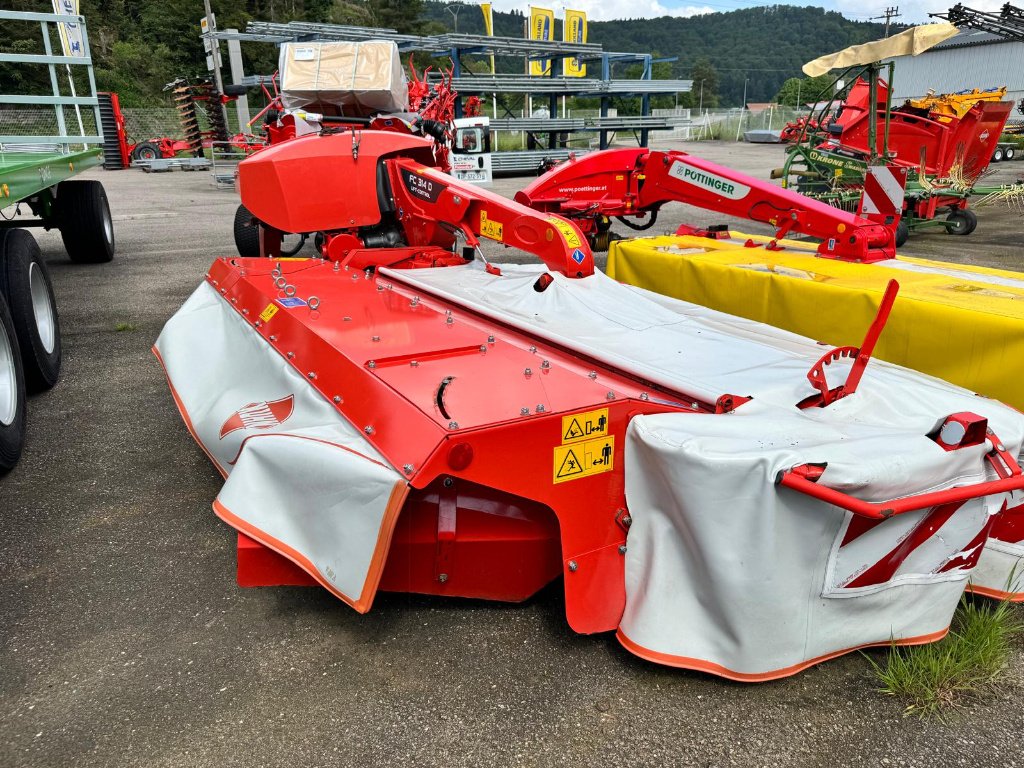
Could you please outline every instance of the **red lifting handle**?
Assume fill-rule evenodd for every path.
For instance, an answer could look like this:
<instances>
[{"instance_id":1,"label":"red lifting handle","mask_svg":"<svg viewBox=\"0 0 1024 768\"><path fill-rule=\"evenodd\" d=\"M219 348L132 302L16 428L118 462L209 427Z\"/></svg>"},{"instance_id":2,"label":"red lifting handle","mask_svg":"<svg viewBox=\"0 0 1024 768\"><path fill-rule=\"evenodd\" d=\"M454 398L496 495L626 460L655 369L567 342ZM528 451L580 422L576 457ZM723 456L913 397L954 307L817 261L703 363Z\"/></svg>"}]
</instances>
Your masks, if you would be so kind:
<instances>
[{"instance_id":1,"label":"red lifting handle","mask_svg":"<svg viewBox=\"0 0 1024 768\"><path fill-rule=\"evenodd\" d=\"M805 476L804 472L810 465L803 465L779 473L777 483L870 519L886 519L895 515L952 503L959 503L978 497L1024 489L1024 476L1018 476L940 491L910 496L883 502L867 502L831 488L820 486Z\"/></svg>"},{"instance_id":2,"label":"red lifting handle","mask_svg":"<svg viewBox=\"0 0 1024 768\"><path fill-rule=\"evenodd\" d=\"M859 515L873 519L886 519L898 514L954 503L961 503L974 498L1020 490L1024 490L1024 475L1015 461L1000 470L1000 465L995 461L996 455L1006 461L1006 454L999 439L990 433L994 448L987 457L1000 476L998 480L952 488L945 490L914 495L882 502L867 502L840 491L817 484L825 469L825 464L803 464L778 473L776 483Z\"/></svg>"}]
</instances>

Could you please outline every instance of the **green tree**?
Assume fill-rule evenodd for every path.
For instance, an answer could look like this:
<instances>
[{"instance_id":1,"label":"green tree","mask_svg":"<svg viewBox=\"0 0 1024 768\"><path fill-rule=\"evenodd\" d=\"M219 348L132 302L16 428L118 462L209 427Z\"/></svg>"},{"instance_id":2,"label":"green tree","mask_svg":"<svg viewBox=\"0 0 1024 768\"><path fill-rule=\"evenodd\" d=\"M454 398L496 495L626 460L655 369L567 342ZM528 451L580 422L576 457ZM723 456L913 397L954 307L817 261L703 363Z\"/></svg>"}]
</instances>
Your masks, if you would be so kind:
<instances>
[{"instance_id":1,"label":"green tree","mask_svg":"<svg viewBox=\"0 0 1024 768\"><path fill-rule=\"evenodd\" d=\"M367 4L372 16L374 26L393 29L404 34L420 34L423 23L424 0L368 0Z\"/></svg>"},{"instance_id":2,"label":"green tree","mask_svg":"<svg viewBox=\"0 0 1024 768\"><path fill-rule=\"evenodd\" d=\"M812 103L831 95L831 87L834 80L832 75L826 74L812 78L802 77L795 77L787 79L783 84L775 98L776 103L786 106L800 106L804 104Z\"/></svg>"},{"instance_id":3,"label":"green tree","mask_svg":"<svg viewBox=\"0 0 1024 768\"><path fill-rule=\"evenodd\" d=\"M336 24L362 26L372 26L374 22L373 15L365 3L359 2L350 2L346 0L334 0L328 11L326 21Z\"/></svg>"},{"instance_id":4,"label":"green tree","mask_svg":"<svg viewBox=\"0 0 1024 768\"><path fill-rule=\"evenodd\" d=\"M707 109L717 107L719 102L719 77L718 72L707 57L700 57L695 62L691 70L690 76L693 81L693 90L690 95L689 106Z\"/></svg>"},{"instance_id":5,"label":"green tree","mask_svg":"<svg viewBox=\"0 0 1024 768\"><path fill-rule=\"evenodd\" d=\"M667 80L674 78L672 63L667 61L655 61L651 68L651 80ZM651 108L672 108L675 103L675 95L656 95L651 97ZM639 79L643 73L643 63L634 63L625 67L621 76L624 79ZM651 56L655 59L659 58L661 54L654 52ZM598 68L594 65L594 69Z\"/></svg>"}]
</instances>

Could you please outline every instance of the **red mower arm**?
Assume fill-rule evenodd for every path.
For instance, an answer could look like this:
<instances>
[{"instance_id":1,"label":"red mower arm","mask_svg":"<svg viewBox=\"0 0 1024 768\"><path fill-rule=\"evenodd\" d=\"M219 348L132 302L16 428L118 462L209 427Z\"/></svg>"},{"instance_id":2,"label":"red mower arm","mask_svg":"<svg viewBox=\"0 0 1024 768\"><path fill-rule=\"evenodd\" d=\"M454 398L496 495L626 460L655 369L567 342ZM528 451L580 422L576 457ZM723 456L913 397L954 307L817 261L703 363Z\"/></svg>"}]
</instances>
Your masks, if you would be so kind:
<instances>
[{"instance_id":1,"label":"red mower arm","mask_svg":"<svg viewBox=\"0 0 1024 768\"><path fill-rule=\"evenodd\" d=\"M560 217L540 212L502 197L478 186L463 182L408 158L387 159L395 208L410 246L443 244L450 240L453 229L462 232L468 245L475 246L482 237L535 254L551 269L571 277L584 277L594 273L593 255L586 239L577 227Z\"/></svg>"},{"instance_id":2,"label":"red mower arm","mask_svg":"<svg viewBox=\"0 0 1024 768\"><path fill-rule=\"evenodd\" d=\"M578 222L591 241L608 228L610 218L639 217L650 214L653 219L663 203L675 201L775 226L778 239L794 232L823 239L817 251L823 256L858 261L875 261L895 256L895 217L888 224L878 223L680 151L653 151L641 148L595 152L557 166L517 194L515 200L543 212L560 213Z\"/></svg>"}]
</instances>

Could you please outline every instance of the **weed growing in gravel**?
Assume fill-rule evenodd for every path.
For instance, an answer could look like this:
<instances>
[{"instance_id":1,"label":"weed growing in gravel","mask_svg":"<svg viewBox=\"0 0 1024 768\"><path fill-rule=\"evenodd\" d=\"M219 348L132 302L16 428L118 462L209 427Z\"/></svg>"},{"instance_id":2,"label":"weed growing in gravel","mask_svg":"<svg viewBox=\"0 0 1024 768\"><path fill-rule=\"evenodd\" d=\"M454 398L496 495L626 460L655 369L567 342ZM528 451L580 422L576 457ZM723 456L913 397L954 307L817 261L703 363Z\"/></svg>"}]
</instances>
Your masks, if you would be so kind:
<instances>
[{"instance_id":1,"label":"weed growing in gravel","mask_svg":"<svg viewBox=\"0 0 1024 768\"><path fill-rule=\"evenodd\" d=\"M880 663L868 657L874 673L882 684L881 691L909 702L903 714L924 717L937 715L972 698L977 699L993 693L1008 663L1013 641L1024 631L1024 620L1014 606L1007 601L995 602L964 597L947 637L938 642L920 646L902 647L893 646L884 662Z\"/></svg>"},{"instance_id":2,"label":"weed growing in gravel","mask_svg":"<svg viewBox=\"0 0 1024 768\"><path fill-rule=\"evenodd\" d=\"M115 327L116 332L133 332L137 330L136 326L129 322L118 322Z\"/></svg>"}]
</instances>

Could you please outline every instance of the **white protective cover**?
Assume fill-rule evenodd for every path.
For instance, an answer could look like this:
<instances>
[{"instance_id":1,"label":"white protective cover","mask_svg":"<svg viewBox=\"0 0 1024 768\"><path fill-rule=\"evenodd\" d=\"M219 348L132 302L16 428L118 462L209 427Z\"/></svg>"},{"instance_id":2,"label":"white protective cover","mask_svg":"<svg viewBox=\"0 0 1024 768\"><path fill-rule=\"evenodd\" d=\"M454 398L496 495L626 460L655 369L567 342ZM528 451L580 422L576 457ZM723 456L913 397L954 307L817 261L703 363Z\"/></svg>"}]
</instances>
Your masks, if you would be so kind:
<instances>
[{"instance_id":1,"label":"white protective cover","mask_svg":"<svg viewBox=\"0 0 1024 768\"><path fill-rule=\"evenodd\" d=\"M165 369L179 410L193 435L226 479L213 508L228 524L293 560L334 594L361 612L368 611L377 587L397 515L408 488L403 478L360 434L229 306L210 285L204 282L166 325L154 348Z\"/></svg>"},{"instance_id":2,"label":"white protective cover","mask_svg":"<svg viewBox=\"0 0 1024 768\"><path fill-rule=\"evenodd\" d=\"M616 283L602 274L576 281L557 274L544 292L532 288L543 267L502 265L502 277L472 266L385 273L392 277L668 387L713 402L724 392L755 398L728 415L671 414L633 418L627 435L625 477L631 524L626 559L626 608L618 637L632 651L653 660L752 681L785 675L823 659L866 644L935 639L945 631L987 534L991 520L1009 498L1004 494L968 502L950 514L936 510L907 513L873 526L838 508L775 485L777 472L805 463L828 463L820 483L872 502L997 479L984 460L985 444L946 453L926 436L950 413L972 411L984 416L1014 456L1019 454L1024 436L1024 417L1007 407L928 376L879 361L870 363L857 393L825 408L799 409L794 405L813 393L805 374L827 349L794 334ZM1007 580L1009 570L988 577Z\"/></svg>"},{"instance_id":3,"label":"white protective cover","mask_svg":"<svg viewBox=\"0 0 1024 768\"><path fill-rule=\"evenodd\" d=\"M281 45L279 62L282 104L287 109L297 109L313 105L329 105L343 109L345 115L366 116L383 112L388 113L405 111L408 107L408 86L397 45L393 41L372 40L359 42L318 42L286 43Z\"/></svg>"}]
</instances>

